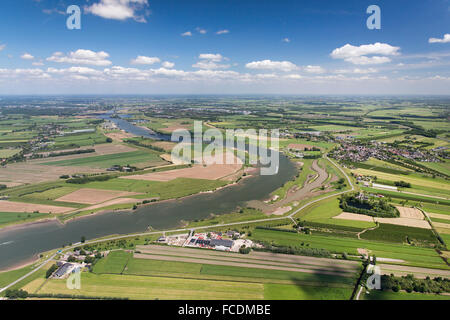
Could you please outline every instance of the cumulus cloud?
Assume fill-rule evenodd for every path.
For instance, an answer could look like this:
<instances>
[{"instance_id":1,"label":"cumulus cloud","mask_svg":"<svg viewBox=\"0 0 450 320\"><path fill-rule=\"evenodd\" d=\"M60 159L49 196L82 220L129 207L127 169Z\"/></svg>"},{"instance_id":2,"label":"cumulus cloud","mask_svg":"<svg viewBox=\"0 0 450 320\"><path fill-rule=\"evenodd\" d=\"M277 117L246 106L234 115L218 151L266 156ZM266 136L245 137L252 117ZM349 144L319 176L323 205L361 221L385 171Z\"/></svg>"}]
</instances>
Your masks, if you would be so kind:
<instances>
[{"instance_id":1,"label":"cumulus cloud","mask_svg":"<svg viewBox=\"0 0 450 320\"><path fill-rule=\"evenodd\" d=\"M220 54L213 54L209 53L207 54L201 54L199 55L199 59L210 60L215 62L219 62L223 60L223 56Z\"/></svg>"},{"instance_id":2,"label":"cumulus cloud","mask_svg":"<svg viewBox=\"0 0 450 320\"><path fill-rule=\"evenodd\" d=\"M36 61L31 64L34 66L42 66L45 64L41 61Z\"/></svg>"},{"instance_id":3,"label":"cumulus cloud","mask_svg":"<svg viewBox=\"0 0 450 320\"><path fill-rule=\"evenodd\" d=\"M192 36L192 32L190 31L188 31L183 33L182 32L181 36L186 37L186 36L191 37Z\"/></svg>"},{"instance_id":4,"label":"cumulus cloud","mask_svg":"<svg viewBox=\"0 0 450 320\"><path fill-rule=\"evenodd\" d=\"M167 61L165 61L161 64L162 66L162 67L170 69L174 67L175 65L175 63Z\"/></svg>"},{"instance_id":5,"label":"cumulus cloud","mask_svg":"<svg viewBox=\"0 0 450 320\"><path fill-rule=\"evenodd\" d=\"M222 30L220 30L216 32L217 35L228 34L230 31L226 29Z\"/></svg>"},{"instance_id":6,"label":"cumulus cloud","mask_svg":"<svg viewBox=\"0 0 450 320\"><path fill-rule=\"evenodd\" d=\"M342 59L348 62L359 65L378 64L386 63L392 60L386 56L395 56L400 54L399 52L400 48L384 43L378 43L358 46L355 46L348 44L345 45L332 51L331 57L335 59Z\"/></svg>"},{"instance_id":7,"label":"cumulus cloud","mask_svg":"<svg viewBox=\"0 0 450 320\"><path fill-rule=\"evenodd\" d=\"M191 66L195 68L210 70L219 69L225 69L230 67L230 65L224 64L219 64L209 60L205 61L200 61Z\"/></svg>"},{"instance_id":8,"label":"cumulus cloud","mask_svg":"<svg viewBox=\"0 0 450 320\"><path fill-rule=\"evenodd\" d=\"M106 58L109 58L109 54L103 51L97 52L83 49L79 49L75 52L71 52L66 55L61 52L56 52L50 57L46 59L48 61L60 63L77 64L88 65L103 66L107 66L113 64Z\"/></svg>"},{"instance_id":9,"label":"cumulus cloud","mask_svg":"<svg viewBox=\"0 0 450 320\"><path fill-rule=\"evenodd\" d=\"M151 65L157 63L159 63L161 60L157 57L139 56L138 57L132 60L131 59L131 64L132 64Z\"/></svg>"},{"instance_id":10,"label":"cumulus cloud","mask_svg":"<svg viewBox=\"0 0 450 320\"><path fill-rule=\"evenodd\" d=\"M33 57L32 55L28 53L24 53L21 57L21 59L28 60L32 60L34 59L34 55Z\"/></svg>"},{"instance_id":11,"label":"cumulus cloud","mask_svg":"<svg viewBox=\"0 0 450 320\"><path fill-rule=\"evenodd\" d=\"M277 61L267 60L264 60L260 61L254 61L246 64L246 68L250 69L261 70L276 70L280 71L287 72L293 71L299 69L296 65L291 62L287 61Z\"/></svg>"},{"instance_id":12,"label":"cumulus cloud","mask_svg":"<svg viewBox=\"0 0 450 320\"><path fill-rule=\"evenodd\" d=\"M133 19L138 22L146 23L145 15L148 15L148 13L145 9L148 5L148 0L101 0L98 2L84 7L85 12L88 13L99 16L106 19L121 20ZM144 13L140 12L144 11Z\"/></svg>"},{"instance_id":13,"label":"cumulus cloud","mask_svg":"<svg viewBox=\"0 0 450 320\"><path fill-rule=\"evenodd\" d=\"M225 69L230 67L230 65L226 64L222 64L218 63L226 59L220 54L204 53L199 55L199 57L197 57L201 60L193 65L191 67L208 70L221 69Z\"/></svg>"},{"instance_id":14,"label":"cumulus cloud","mask_svg":"<svg viewBox=\"0 0 450 320\"><path fill-rule=\"evenodd\" d=\"M283 37L282 42L289 43L290 43L291 40L288 38L284 38Z\"/></svg>"},{"instance_id":15,"label":"cumulus cloud","mask_svg":"<svg viewBox=\"0 0 450 320\"><path fill-rule=\"evenodd\" d=\"M197 32L199 32L201 34L205 34L208 32L204 29L199 27L196 28Z\"/></svg>"},{"instance_id":16,"label":"cumulus cloud","mask_svg":"<svg viewBox=\"0 0 450 320\"><path fill-rule=\"evenodd\" d=\"M325 69L320 66L309 65L305 67L304 68L305 72L310 73L316 74L320 74L325 73Z\"/></svg>"},{"instance_id":17,"label":"cumulus cloud","mask_svg":"<svg viewBox=\"0 0 450 320\"><path fill-rule=\"evenodd\" d=\"M430 43L450 43L450 34L445 34L442 39L440 38L431 38L427 41Z\"/></svg>"},{"instance_id":18,"label":"cumulus cloud","mask_svg":"<svg viewBox=\"0 0 450 320\"><path fill-rule=\"evenodd\" d=\"M339 69L334 71L334 73L341 74L349 74L353 73L354 74L364 74L377 73L378 71L377 69L373 68L362 69L358 68L353 68L355 69Z\"/></svg>"}]
</instances>

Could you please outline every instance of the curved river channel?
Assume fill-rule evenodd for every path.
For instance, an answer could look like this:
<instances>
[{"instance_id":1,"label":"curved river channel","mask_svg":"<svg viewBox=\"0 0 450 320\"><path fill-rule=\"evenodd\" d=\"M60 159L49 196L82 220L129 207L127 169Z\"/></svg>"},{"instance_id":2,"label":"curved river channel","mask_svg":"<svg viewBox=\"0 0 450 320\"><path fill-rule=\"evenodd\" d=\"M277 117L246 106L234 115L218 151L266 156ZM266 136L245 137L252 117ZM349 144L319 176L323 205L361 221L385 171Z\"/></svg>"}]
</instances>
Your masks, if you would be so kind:
<instances>
[{"instance_id":1,"label":"curved river channel","mask_svg":"<svg viewBox=\"0 0 450 320\"><path fill-rule=\"evenodd\" d=\"M182 221L186 221L207 218L211 213L218 214L230 213L238 207L244 207L249 200L261 200L268 197L270 193L295 176L296 170L293 164L281 153L278 174L269 176L257 176L242 180L238 184L227 187L212 193L203 193L177 200L163 202L141 207L134 212L111 212L94 215L72 220L63 225L56 221L50 221L25 225L0 231L0 270L23 264L42 252L60 247L64 244L75 243L80 241L81 236L91 239L116 234L125 234L146 231L150 226L158 230L179 227ZM167 140L167 138L138 127L123 119L111 118L104 116L102 118L115 122L120 128L137 135Z\"/></svg>"}]
</instances>

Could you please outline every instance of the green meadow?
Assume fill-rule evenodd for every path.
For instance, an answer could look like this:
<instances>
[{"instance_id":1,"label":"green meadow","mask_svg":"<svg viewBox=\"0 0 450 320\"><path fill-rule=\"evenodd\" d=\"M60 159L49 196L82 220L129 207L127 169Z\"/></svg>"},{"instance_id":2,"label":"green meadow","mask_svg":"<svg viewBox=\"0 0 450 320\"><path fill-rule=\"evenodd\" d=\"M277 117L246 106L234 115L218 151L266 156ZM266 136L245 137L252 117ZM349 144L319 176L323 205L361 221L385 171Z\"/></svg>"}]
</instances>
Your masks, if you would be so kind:
<instances>
[{"instance_id":1,"label":"green meadow","mask_svg":"<svg viewBox=\"0 0 450 320\"><path fill-rule=\"evenodd\" d=\"M160 158L158 153L154 152L138 151L129 152L113 154L87 157L64 160L50 162L46 162L45 165L62 166L84 166L102 168L107 168L111 167L115 165L134 165L146 163L149 164L155 164L164 163L164 161Z\"/></svg>"}]
</instances>

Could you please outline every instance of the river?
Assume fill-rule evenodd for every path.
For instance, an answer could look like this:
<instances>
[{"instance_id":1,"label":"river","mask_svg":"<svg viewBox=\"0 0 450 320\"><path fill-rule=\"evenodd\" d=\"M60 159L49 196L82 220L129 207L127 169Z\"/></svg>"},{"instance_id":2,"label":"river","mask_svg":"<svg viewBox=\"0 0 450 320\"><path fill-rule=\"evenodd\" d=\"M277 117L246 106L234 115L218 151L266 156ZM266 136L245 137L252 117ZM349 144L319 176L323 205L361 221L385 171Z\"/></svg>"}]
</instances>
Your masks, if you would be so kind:
<instances>
[{"instance_id":1,"label":"river","mask_svg":"<svg viewBox=\"0 0 450 320\"><path fill-rule=\"evenodd\" d=\"M296 169L287 157L281 154L278 174L269 176L260 175L242 180L237 184L222 189L213 193L203 193L177 200L163 202L141 207L134 212L111 212L93 215L69 221L63 225L55 221L50 221L26 225L0 231L0 270L23 264L42 252L80 241L81 236L91 239L117 234L125 234L145 231L150 227L160 230L177 227L184 221L207 218L211 213L218 214L230 213L238 207L244 207L249 200L261 200L267 198L271 192L282 186L285 182L292 179L296 173ZM106 117L115 122L122 129L140 136L162 139L166 138L133 125L124 119Z\"/></svg>"}]
</instances>

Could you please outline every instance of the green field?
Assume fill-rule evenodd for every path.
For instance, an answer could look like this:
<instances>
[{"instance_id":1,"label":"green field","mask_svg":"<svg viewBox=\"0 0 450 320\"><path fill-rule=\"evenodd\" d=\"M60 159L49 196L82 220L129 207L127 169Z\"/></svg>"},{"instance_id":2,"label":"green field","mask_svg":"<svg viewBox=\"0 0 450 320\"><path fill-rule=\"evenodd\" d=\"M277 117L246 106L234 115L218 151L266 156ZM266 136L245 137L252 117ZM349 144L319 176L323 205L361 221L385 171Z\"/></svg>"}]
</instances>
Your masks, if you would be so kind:
<instances>
[{"instance_id":1,"label":"green field","mask_svg":"<svg viewBox=\"0 0 450 320\"><path fill-rule=\"evenodd\" d=\"M450 296L446 295L425 294L421 293L414 293L386 291L376 290L371 290L369 294L362 295L363 300L450 300Z\"/></svg>"},{"instance_id":2,"label":"green field","mask_svg":"<svg viewBox=\"0 0 450 320\"><path fill-rule=\"evenodd\" d=\"M43 163L46 165L61 166L84 166L100 168L107 168L111 167L115 165L124 165L122 166L145 164L150 165L154 164L155 165L160 164L164 162L159 156L156 152L134 151L130 152L96 156L78 158L67 160L63 160Z\"/></svg>"},{"instance_id":3,"label":"green field","mask_svg":"<svg viewBox=\"0 0 450 320\"><path fill-rule=\"evenodd\" d=\"M378 257L406 260L402 264L414 266L442 268L446 269L450 269L433 249L424 248L398 244L392 244L375 241L361 240L349 238L332 236L318 235L313 234L309 235L303 234L269 230L255 229L252 233L251 239L268 242L272 242L278 245L300 247L304 246L308 247L328 250L335 253L344 253L358 255L357 248L364 248L369 250Z\"/></svg>"},{"instance_id":4,"label":"green field","mask_svg":"<svg viewBox=\"0 0 450 320\"><path fill-rule=\"evenodd\" d=\"M53 215L46 213L19 213L15 212L11 213L4 212L0 212L0 227L19 222L23 223L32 221L48 217L50 217Z\"/></svg>"},{"instance_id":5,"label":"green field","mask_svg":"<svg viewBox=\"0 0 450 320\"><path fill-rule=\"evenodd\" d=\"M264 298L271 300L349 300L351 297L353 289L351 288L337 288L315 287L301 286L278 284L264 284Z\"/></svg>"},{"instance_id":6,"label":"green field","mask_svg":"<svg viewBox=\"0 0 450 320\"><path fill-rule=\"evenodd\" d=\"M353 278L337 277L307 273L234 267L217 265L204 265L200 263L192 263L139 259L131 258L131 254L123 251L113 251L106 257L97 262L92 273L82 272L82 290L68 290L64 280L50 280L44 284L42 279L36 279L23 288L31 292L41 294L63 294L108 297L121 297L133 299L217 299L221 300L230 299L310 299L314 300L325 299L335 299L348 300L351 296L357 275Z\"/></svg>"},{"instance_id":7,"label":"green field","mask_svg":"<svg viewBox=\"0 0 450 320\"><path fill-rule=\"evenodd\" d=\"M318 223L329 224L333 225L353 227L362 229L367 228L374 227L376 223L372 222L358 221L338 219L332 218L342 213L342 210L339 206L339 202L338 197L333 197L319 202L315 204L310 206L303 211L299 217L303 220Z\"/></svg>"},{"instance_id":8,"label":"green field","mask_svg":"<svg viewBox=\"0 0 450 320\"><path fill-rule=\"evenodd\" d=\"M9 158L17 154L23 150L21 149L0 149L0 158Z\"/></svg>"},{"instance_id":9,"label":"green field","mask_svg":"<svg viewBox=\"0 0 450 320\"><path fill-rule=\"evenodd\" d=\"M437 171L447 175L448 176L450 176L450 161L448 160L444 161L446 162L420 162L420 164L425 166L429 168Z\"/></svg>"},{"instance_id":10,"label":"green field","mask_svg":"<svg viewBox=\"0 0 450 320\"><path fill-rule=\"evenodd\" d=\"M93 272L98 274L102 273L121 274L124 270L127 264L129 259L132 257L132 253L127 252L120 250L118 251L113 251L109 253L107 257L102 259L96 263L94 267Z\"/></svg>"}]
</instances>

